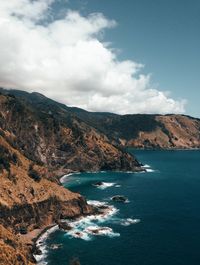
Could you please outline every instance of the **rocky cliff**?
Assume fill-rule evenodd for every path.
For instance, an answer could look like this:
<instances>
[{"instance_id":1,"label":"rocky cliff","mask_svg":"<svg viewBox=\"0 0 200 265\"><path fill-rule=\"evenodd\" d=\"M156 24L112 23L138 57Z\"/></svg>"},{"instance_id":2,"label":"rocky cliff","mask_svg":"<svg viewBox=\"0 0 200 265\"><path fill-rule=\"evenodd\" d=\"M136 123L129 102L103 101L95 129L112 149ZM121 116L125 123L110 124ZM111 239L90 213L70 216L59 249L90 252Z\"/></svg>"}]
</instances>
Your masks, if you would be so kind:
<instances>
[{"instance_id":1,"label":"rocky cliff","mask_svg":"<svg viewBox=\"0 0 200 265\"><path fill-rule=\"evenodd\" d=\"M62 171L71 170L85 171L104 170L137 170L138 164L137 160L118 147L111 144L107 136L102 133L73 114L68 111L63 105L50 100L39 94L35 93L27 101L25 97L2 95L0 99L0 127L5 134L5 138L15 147L23 153L28 158L41 164L47 165L49 169Z\"/></svg>"},{"instance_id":2,"label":"rocky cliff","mask_svg":"<svg viewBox=\"0 0 200 265\"><path fill-rule=\"evenodd\" d=\"M140 166L136 159L127 153L122 149L110 143L108 137L91 126L66 109L66 107L62 105L50 100L39 94L27 94L28 98L6 91L0 94L0 179L1 183L0 188L0 264L7 265L14 264L18 265L25 264L29 265L35 262L32 254L33 246L29 235L35 233L56 222L63 218L75 218L79 216L94 213L96 210L88 204L85 199L79 194L71 192L60 185L58 176L73 171L121 170L130 170L135 171L140 170Z\"/></svg>"},{"instance_id":3,"label":"rocky cliff","mask_svg":"<svg viewBox=\"0 0 200 265\"><path fill-rule=\"evenodd\" d=\"M0 179L1 183L0 188L0 264L28 264L35 261L31 253L33 246L29 240L23 240L23 235L33 231L42 229L47 226L57 222L62 218L74 218L79 216L93 213L94 209L88 205L85 199L79 194L73 193L59 185L53 181L46 178L46 174L48 171L44 166L40 166L34 163L14 148L0 135Z\"/></svg>"},{"instance_id":4,"label":"rocky cliff","mask_svg":"<svg viewBox=\"0 0 200 265\"><path fill-rule=\"evenodd\" d=\"M118 115L110 113L93 113L72 107L71 111L86 122L106 135L110 140L112 142L121 146L138 148L159 149L193 149L200 148L200 119L199 119L184 115L177 115L173 114L165 115L150 115L144 114L122 115Z\"/></svg>"}]
</instances>

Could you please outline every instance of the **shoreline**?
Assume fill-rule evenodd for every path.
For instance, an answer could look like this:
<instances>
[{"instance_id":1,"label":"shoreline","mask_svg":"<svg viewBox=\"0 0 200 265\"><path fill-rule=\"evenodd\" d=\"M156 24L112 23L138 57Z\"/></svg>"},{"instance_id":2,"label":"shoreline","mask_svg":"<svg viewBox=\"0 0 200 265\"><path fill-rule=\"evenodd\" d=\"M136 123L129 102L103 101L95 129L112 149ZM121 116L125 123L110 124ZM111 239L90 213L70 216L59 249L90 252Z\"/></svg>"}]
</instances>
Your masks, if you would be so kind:
<instances>
[{"instance_id":1,"label":"shoreline","mask_svg":"<svg viewBox=\"0 0 200 265\"><path fill-rule=\"evenodd\" d=\"M88 173L87 174L91 173L95 174L100 173L105 173L105 174L110 172L131 174L143 172L147 171L145 170L144 169L142 165L141 168L141 169L133 171L122 171L118 170L102 171L82 171L84 172L79 171L71 172L63 175L59 177L60 184L66 183L65 182L65 181L68 177L72 175L76 175L84 173Z\"/></svg>"},{"instance_id":2,"label":"shoreline","mask_svg":"<svg viewBox=\"0 0 200 265\"><path fill-rule=\"evenodd\" d=\"M192 148L179 148L181 147L177 148L179 147L175 148L177 147L173 148L144 148L146 147L142 148L140 148L128 146L124 148L128 149L126 150L132 149L134 152L134 150L139 151L137 150L146 151L199 151L200 149L200 147Z\"/></svg>"},{"instance_id":3,"label":"shoreline","mask_svg":"<svg viewBox=\"0 0 200 265\"><path fill-rule=\"evenodd\" d=\"M47 237L44 235L48 235L47 236L51 233L51 229L55 228L58 225L55 223L53 224L49 224L49 225L39 229L34 230L23 236L23 238L26 238L31 241L33 246L32 250L32 254L36 261L36 264L40 264L37 262L41 262L34 256L38 256L41 257L46 253L40 252L42 253L38 255L33 253L33 250L37 250L41 251L39 242L42 241L43 243L43 237ZM83 173L106 173L109 171L86 171L84 172L76 171L72 172L72 171L68 173L58 177L60 184L63 185L66 181L69 176L73 175L77 175ZM143 169L140 171L110 171L111 172L124 173L131 174L141 172L147 172L145 168L141 168ZM53 229L52 233L54 231Z\"/></svg>"}]
</instances>

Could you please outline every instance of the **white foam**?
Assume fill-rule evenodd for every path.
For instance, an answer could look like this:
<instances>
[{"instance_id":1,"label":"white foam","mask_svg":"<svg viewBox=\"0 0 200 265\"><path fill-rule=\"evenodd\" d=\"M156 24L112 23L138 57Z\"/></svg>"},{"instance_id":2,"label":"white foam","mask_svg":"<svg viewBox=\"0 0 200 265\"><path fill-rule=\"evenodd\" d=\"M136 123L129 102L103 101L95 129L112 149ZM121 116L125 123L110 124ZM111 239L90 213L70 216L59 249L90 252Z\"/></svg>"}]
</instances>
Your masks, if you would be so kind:
<instances>
[{"instance_id":1,"label":"white foam","mask_svg":"<svg viewBox=\"0 0 200 265\"><path fill-rule=\"evenodd\" d=\"M75 173L70 173L65 175L60 178L60 183L63 184L66 182L69 176L76 175L80 174L80 172L73 172Z\"/></svg>"},{"instance_id":2,"label":"white foam","mask_svg":"<svg viewBox=\"0 0 200 265\"><path fill-rule=\"evenodd\" d=\"M145 168L150 168L151 166L147 164L146 164L141 167Z\"/></svg>"},{"instance_id":3,"label":"white foam","mask_svg":"<svg viewBox=\"0 0 200 265\"><path fill-rule=\"evenodd\" d=\"M110 227L101 227L101 224L107 221L113 217L118 211L118 209L113 206L106 203L107 202L94 201L90 200L92 201L88 201L88 204L98 207L106 206L101 209L99 207L100 213L96 215L92 215L84 217L80 217L80 218L76 220L68 221L68 225L72 227L72 230L65 232L67 233L65 234L71 238L77 238L88 241L93 239L93 237L99 235L112 237L119 236L119 233L115 233Z\"/></svg>"},{"instance_id":4,"label":"white foam","mask_svg":"<svg viewBox=\"0 0 200 265\"><path fill-rule=\"evenodd\" d=\"M121 220L121 225L126 226L128 226L132 224L136 224L140 222L142 220L138 219L126 218L128 219L125 219Z\"/></svg>"},{"instance_id":5,"label":"white foam","mask_svg":"<svg viewBox=\"0 0 200 265\"><path fill-rule=\"evenodd\" d=\"M102 182L101 185L97 186L97 188L103 190L107 188L112 187L116 185L116 183L106 182Z\"/></svg>"},{"instance_id":6,"label":"white foam","mask_svg":"<svg viewBox=\"0 0 200 265\"><path fill-rule=\"evenodd\" d=\"M71 238L78 238L86 241L90 241L92 239L88 234L88 233L77 229L76 230L70 231L66 234Z\"/></svg>"},{"instance_id":7,"label":"white foam","mask_svg":"<svg viewBox=\"0 0 200 265\"><path fill-rule=\"evenodd\" d=\"M102 202L95 200L87 200L87 203L91 205L96 206L96 207L106 205L106 202Z\"/></svg>"},{"instance_id":8,"label":"white foam","mask_svg":"<svg viewBox=\"0 0 200 265\"><path fill-rule=\"evenodd\" d=\"M45 260L47 256L47 252L48 252L46 244L46 240L49 236L49 235L57 230L58 230L58 226L56 225L54 226L49 229L44 233L40 236L36 243L36 247L40 249L42 254L40 255L34 255L34 256L36 260L38 265L45 265L48 263L46 262L45 261Z\"/></svg>"},{"instance_id":9,"label":"white foam","mask_svg":"<svg viewBox=\"0 0 200 265\"><path fill-rule=\"evenodd\" d=\"M155 170L148 168L147 167L146 172L155 172Z\"/></svg>"},{"instance_id":10,"label":"white foam","mask_svg":"<svg viewBox=\"0 0 200 265\"><path fill-rule=\"evenodd\" d=\"M120 234L118 233L113 232L113 229L109 227L100 227L96 225L97 226L90 226L85 229L85 233L86 232L91 235L96 236L106 236L113 237L120 236Z\"/></svg>"}]
</instances>

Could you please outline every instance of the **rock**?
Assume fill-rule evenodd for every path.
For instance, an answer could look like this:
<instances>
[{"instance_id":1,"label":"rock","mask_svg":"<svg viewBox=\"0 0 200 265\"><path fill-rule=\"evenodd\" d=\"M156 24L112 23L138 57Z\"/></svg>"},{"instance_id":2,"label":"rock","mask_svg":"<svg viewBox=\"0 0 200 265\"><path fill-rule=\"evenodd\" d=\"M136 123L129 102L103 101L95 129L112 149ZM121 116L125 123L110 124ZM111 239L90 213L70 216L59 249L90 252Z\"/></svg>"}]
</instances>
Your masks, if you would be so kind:
<instances>
[{"instance_id":1,"label":"rock","mask_svg":"<svg viewBox=\"0 0 200 265\"><path fill-rule=\"evenodd\" d=\"M62 247L62 244L51 244L50 246L50 250L51 249L53 250L58 249Z\"/></svg>"},{"instance_id":2,"label":"rock","mask_svg":"<svg viewBox=\"0 0 200 265\"><path fill-rule=\"evenodd\" d=\"M111 198L111 199L116 202L123 202L124 203L128 201L128 200L125 196L121 195L116 195Z\"/></svg>"},{"instance_id":3,"label":"rock","mask_svg":"<svg viewBox=\"0 0 200 265\"><path fill-rule=\"evenodd\" d=\"M96 187L99 187L103 185L103 182L99 181L100 182L97 182L93 184L92 185Z\"/></svg>"},{"instance_id":4,"label":"rock","mask_svg":"<svg viewBox=\"0 0 200 265\"><path fill-rule=\"evenodd\" d=\"M32 253L35 255L42 255L42 250L41 252L40 248L35 245L34 245L32 249Z\"/></svg>"},{"instance_id":5,"label":"rock","mask_svg":"<svg viewBox=\"0 0 200 265\"><path fill-rule=\"evenodd\" d=\"M69 231L73 228L66 222L58 221L60 222L57 222L59 229L67 231Z\"/></svg>"}]
</instances>

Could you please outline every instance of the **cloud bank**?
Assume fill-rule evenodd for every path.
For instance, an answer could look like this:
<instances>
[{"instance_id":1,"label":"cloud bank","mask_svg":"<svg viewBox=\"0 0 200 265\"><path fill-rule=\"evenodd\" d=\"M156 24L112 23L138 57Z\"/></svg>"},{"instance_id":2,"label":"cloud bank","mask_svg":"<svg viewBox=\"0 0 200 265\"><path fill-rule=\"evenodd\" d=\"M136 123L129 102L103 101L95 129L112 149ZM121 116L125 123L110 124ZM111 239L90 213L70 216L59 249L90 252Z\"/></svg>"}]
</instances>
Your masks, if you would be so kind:
<instances>
[{"instance_id":1,"label":"cloud bank","mask_svg":"<svg viewBox=\"0 0 200 265\"><path fill-rule=\"evenodd\" d=\"M105 18L103 14L97 13L84 16L77 11L68 10L63 18L48 22L48 15L51 11L51 6L54 0L16 0L8 1L0 0L0 56L1 60L0 69L0 87L23 89L27 91L36 91L70 106L72 105L93 111L107 111L124 114L127 113L180 113L184 112L185 101L177 101L171 98L165 93L151 87L150 75L141 75L142 65L131 60L120 61L115 52L110 46L102 41L102 34L104 30L114 27L117 22Z\"/></svg>"}]
</instances>

